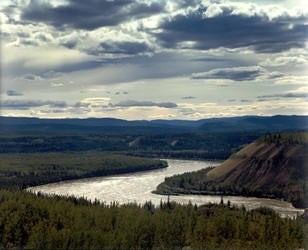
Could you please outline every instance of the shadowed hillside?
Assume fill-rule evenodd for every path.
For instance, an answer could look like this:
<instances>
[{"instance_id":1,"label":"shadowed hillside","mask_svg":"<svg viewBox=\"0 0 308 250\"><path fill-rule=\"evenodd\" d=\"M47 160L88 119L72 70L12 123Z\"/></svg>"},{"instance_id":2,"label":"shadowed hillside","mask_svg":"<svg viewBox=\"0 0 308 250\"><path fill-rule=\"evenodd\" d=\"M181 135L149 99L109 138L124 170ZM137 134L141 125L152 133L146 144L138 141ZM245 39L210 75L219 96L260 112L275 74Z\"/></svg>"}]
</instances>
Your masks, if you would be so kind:
<instances>
[{"instance_id":1,"label":"shadowed hillside","mask_svg":"<svg viewBox=\"0 0 308 250\"><path fill-rule=\"evenodd\" d=\"M174 192L179 193L183 192L198 193L212 193L268 197L275 198L283 198L291 202L296 206L301 207L307 207L307 194L306 190L307 178L307 153L308 133L303 132L301 133L268 134L248 145L238 152L234 154L219 166L212 169L203 170L190 174L167 178L165 182L158 187L157 191L161 193L170 193Z\"/></svg>"}]
</instances>

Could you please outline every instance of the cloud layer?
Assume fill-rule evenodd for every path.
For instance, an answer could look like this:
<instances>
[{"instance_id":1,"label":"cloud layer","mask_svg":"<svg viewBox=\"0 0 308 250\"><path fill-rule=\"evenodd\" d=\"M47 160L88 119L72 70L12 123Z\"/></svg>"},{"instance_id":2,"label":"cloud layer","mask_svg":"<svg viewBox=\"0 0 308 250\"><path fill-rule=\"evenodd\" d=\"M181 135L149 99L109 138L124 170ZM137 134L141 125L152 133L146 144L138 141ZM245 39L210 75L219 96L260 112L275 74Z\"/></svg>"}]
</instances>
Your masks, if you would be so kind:
<instances>
[{"instance_id":1,"label":"cloud layer","mask_svg":"<svg viewBox=\"0 0 308 250\"><path fill-rule=\"evenodd\" d=\"M201 6L197 9L184 14L178 14L171 18L165 19L160 26L161 31L156 36L166 48L185 47L190 47L195 49L204 50L222 47L231 48L237 48L248 47L259 53L274 53L284 51L293 48L305 48L307 37L308 26L304 21L305 15L292 16L286 12L274 18L270 18L270 14L252 4L243 4L239 5L230 3L232 4L214 4L206 6Z\"/></svg>"},{"instance_id":2,"label":"cloud layer","mask_svg":"<svg viewBox=\"0 0 308 250\"><path fill-rule=\"evenodd\" d=\"M159 103L148 101L142 101L128 100L126 101L122 101L116 104L115 104L111 106L120 107L154 107L171 108L176 108L177 106L177 104L176 103L168 102L159 102Z\"/></svg>"},{"instance_id":3,"label":"cloud layer","mask_svg":"<svg viewBox=\"0 0 308 250\"><path fill-rule=\"evenodd\" d=\"M1 102L1 108L5 109L9 109L26 110L31 108L35 108L40 107L47 106L50 108L63 108L67 107L67 104L63 101L54 101L28 100L6 100Z\"/></svg>"},{"instance_id":4,"label":"cloud layer","mask_svg":"<svg viewBox=\"0 0 308 250\"><path fill-rule=\"evenodd\" d=\"M26 20L37 22L43 22L53 26L56 28L62 29L66 28L92 30L101 27L110 26L114 26L132 19L139 19L154 14L159 13L164 10L164 6L158 2L148 3L138 1L126 0L119 0L115 1L101 0L102 1L92 0L85 1L81 0L70 0L65 4L58 6L54 6L47 2L36 0L31 0L28 6L22 11L22 18Z\"/></svg>"},{"instance_id":5,"label":"cloud layer","mask_svg":"<svg viewBox=\"0 0 308 250\"><path fill-rule=\"evenodd\" d=\"M303 0L276 1L212 0L181 0L177 1L165 0L88 0L7 0L0 1L1 37L2 48L1 67L1 115L53 117L114 117L126 119L201 119L207 117L253 114L258 115L308 113L306 84L308 80L307 26L308 10Z\"/></svg>"},{"instance_id":6,"label":"cloud layer","mask_svg":"<svg viewBox=\"0 0 308 250\"><path fill-rule=\"evenodd\" d=\"M260 67L254 66L250 67L245 67L227 68L223 68L211 70L207 72L196 73L192 74L192 78L195 79L228 79L236 81L247 81L254 80L260 76L264 74L264 70Z\"/></svg>"}]
</instances>

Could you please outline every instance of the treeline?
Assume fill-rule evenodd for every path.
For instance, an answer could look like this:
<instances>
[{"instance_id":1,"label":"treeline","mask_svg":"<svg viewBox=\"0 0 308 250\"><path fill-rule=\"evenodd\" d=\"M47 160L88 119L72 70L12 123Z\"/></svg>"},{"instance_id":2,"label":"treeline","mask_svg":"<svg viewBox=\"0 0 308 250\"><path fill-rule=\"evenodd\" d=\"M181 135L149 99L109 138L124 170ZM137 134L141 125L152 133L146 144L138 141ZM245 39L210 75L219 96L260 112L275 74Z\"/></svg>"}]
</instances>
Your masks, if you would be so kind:
<instances>
[{"instance_id":1,"label":"treeline","mask_svg":"<svg viewBox=\"0 0 308 250\"><path fill-rule=\"evenodd\" d=\"M276 186L272 187L268 187L267 189L256 188L253 186L249 187L249 186L245 184L241 185L221 185L217 182L212 180L207 177L207 173L213 168L208 168L197 171L186 173L165 178L164 182L159 184L154 192L154 193L158 194L167 195L190 194L205 195L225 195L223 196L233 195L250 196L255 197L277 199L284 199L292 204L297 207L304 207L304 203L302 201L305 194L304 185L300 192L292 190L288 193L284 193L282 189L278 189Z\"/></svg>"},{"instance_id":2,"label":"treeline","mask_svg":"<svg viewBox=\"0 0 308 250\"><path fill-rule=\"evenodd\" d=\"M288 132L280 133L267 133L258 140L259 143L262 142L278 144L285 144L289 145L298 144L308 144L308 133L303 131L301 132L292 132L286 133Z\"/></svg>"},{"instance_id":3,"label":"treeline","mask_svg":"<svg viewBox=\"0 0 308 250\"><path fill-rule=\"evenodd\" d=\"M292 219L282 218L272 210L267 208L261 208L250 211L244 209L222 204L218 205L211 204L198 207L190 204L186 205L181 205L169 202L162 203L156 208L149 202L143 205L129 204L121 206L115 204L105 205L97 202L93 204L85 200L72 197L65 198L56 196L48 197L41 195L37 196L28 192L0 190L0 248L46 249L180 249L187 247L194 249L298 249L305 246L303 228L304 222L302 218Z\"/></svg>"},{"instance_id":4,"label":"treeline","mask_svg":"<svg viewBox=\"0 0 308 250\"><path fill-rule=\"evenodd\" d=\"M206 177L207 172L214 168L210 168L202 169L197 171L191 172L170 176L165 178L164 182L159 184L154 192L154 193L166 195L189 194L205 194L209 195L212 194L216 195L223 194L227 194L223 190L219 190L213 183L209 183Z\"/></svg>"},{"instance_id":5,"label":"treeline","mask_svg":"<svg viewBox=\"0 0 308 250\"><path fill-rule=\"evenodd\" d=\"M144 134L103 134L63 135L24 135L14 136L0 135L0 153L26 153L49 152L66 152L92 150L110 152L120 152L125 154L146 156L153 157L172 157L188 159L196 158L201 159L225 159L231 154L237 151L244 145L258 138L262 134L259 132L245 132L213 133L197 132L185 133Z\"/></svg>"},{"instance_id":6,"label":"treeline","mask_svg":"<svg viewBox=\"0 0 308 250\"><path fill-rule=\"evenodd\" d=\"M0 188L21 188L65 180L109 175L126 173L149 170L167 167L167 162L156 159L152 159L115 154L92 151L82 151L84 152L46 153L20 153L0 154L1 159L0 170Z\"/></svg>"}]
</instances>

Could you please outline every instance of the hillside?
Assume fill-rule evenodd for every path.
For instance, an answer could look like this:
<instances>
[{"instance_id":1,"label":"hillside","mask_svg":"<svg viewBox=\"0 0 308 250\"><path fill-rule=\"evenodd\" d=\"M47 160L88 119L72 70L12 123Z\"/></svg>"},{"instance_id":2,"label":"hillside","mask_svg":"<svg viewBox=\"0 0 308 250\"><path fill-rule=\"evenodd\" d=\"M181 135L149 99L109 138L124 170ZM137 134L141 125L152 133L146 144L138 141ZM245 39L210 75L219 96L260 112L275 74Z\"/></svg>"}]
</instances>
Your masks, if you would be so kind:
<instances>
[{"instance_id":1,"label":"hillside","mask_svg":"<svg viewBox=\"0 0 308 250\"><path fill-rule=\"evenodd\" d=\"M226 118L204 120L204 123L198 128L201 130L214 132L225 131L261 131L268 132L298 130L302 130L307 129L308 121L306 116L286 116L279 115L270 117L254 116L249 116Z\"/></svg>"},{"instance_id":2,"label":"hillside","mask_svg":"<svg viewBox=\"0 0 308 250\"><path fill-rule=\"evenodd\" d=\"M212 193L239 195L256 196L276 198L283 198L291 202L296 206L301 207L307 207L307 194L306 190L307 180L307 164L308 156L307 151L308 133L300 133L268 134L248 145L238 152L234 154L216 168L204 170L194 173L175 177L167 178L165 182L158 187L157 191L161 193L207 193L214 194Z\"/></svg>"}]
</instances>

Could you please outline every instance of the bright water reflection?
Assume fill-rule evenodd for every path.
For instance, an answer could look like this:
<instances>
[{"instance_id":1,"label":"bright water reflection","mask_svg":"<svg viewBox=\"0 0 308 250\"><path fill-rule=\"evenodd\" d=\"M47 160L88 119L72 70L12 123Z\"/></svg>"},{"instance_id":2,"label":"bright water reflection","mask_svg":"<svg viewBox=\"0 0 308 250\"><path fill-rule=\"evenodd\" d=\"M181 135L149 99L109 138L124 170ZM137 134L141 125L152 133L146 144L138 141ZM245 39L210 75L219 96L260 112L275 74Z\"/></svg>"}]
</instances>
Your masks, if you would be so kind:
<instances>
[{"instance_id":1,"label":"bright water reflection","mask_svg":"<svg viewBox=\"0 0 308 250\"><path fill-rule=\"evenodd\" d=\"M50 194L67 195L73 195L77 197L84 197L91 200L97 199L108 204L115 201L121 204L130 202L143 203L147 201L151 201L157 205L162 201L168 201L166 196L153 194L152 191L155 190L157 185L164 181L165 177L198 170L219 164L219 162L209 161L200 161L174 160L168 159L168 168L150 171L105 177L100 177L55 183L29 188L28 190ZM291 204L280 200L264 199L251 197L229 196L223 196L224 201L230 200L231 204L235 204L239 206L243 205L248 209L256 208L261 206L265 206L273 208L283 216L294 216L298 213L302 213L303 210L294 208ZM221 201L221 196L203 195L182 195L178 196L170 196L170 200L182 203L186 203L190 202L199 205L211 202L218 203Z\"/></svg>"}]
</instances>

